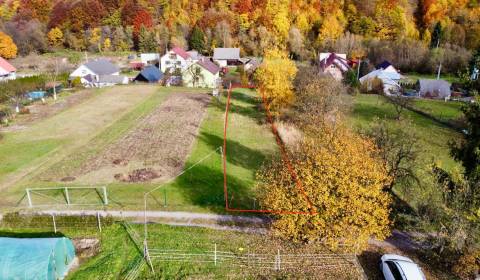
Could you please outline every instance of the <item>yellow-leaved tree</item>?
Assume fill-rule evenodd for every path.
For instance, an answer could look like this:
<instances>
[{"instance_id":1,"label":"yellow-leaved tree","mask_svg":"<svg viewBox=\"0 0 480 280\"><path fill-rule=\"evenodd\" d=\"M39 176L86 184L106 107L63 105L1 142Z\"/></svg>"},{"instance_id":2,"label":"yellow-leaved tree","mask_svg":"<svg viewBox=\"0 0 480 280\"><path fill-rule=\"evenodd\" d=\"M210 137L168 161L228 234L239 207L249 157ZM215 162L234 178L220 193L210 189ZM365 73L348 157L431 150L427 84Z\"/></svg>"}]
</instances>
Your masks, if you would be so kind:
<instances>
[{"instance_id":1,"label":"yellow-leaved tree","mask_svg":"<svg viewBox=\"0 0 480 280\"><path fill-rule=\"evenodd\" d=\"M18 50L16 45L13 41L11 37L6 34L2 32L0 32L0 57L2 57L8 59L14 58L17 56L17 52Z\"/></svg>"},{"instance_id":2,"label":"yellow-leaved tree","mask_svg":"<svg viewBox=\"0 0 480 280\"><path fill-rule=\"evenodd\" d=\"M309 212L314 210L318 215L276 215L273 226L278 234L289 239L302 242L319 241L334 249L340 244L345 244L351 251L358 252L366 248L369 237L381 239L388 237L391 224L389 218L391 198L383 189L391 182L383 163L376 155L376 149L374 143L357 135L344 126L337 124L323 124L315 137L306 136L301 144L294 150L288 152L293 167L314 209L311 209L301 190L298 189L292 176L284 162L280 161L274 161L269 165L265 166L258 174L258 187L262 190L261 204L264 209L275 211Z\"/></svg>"},{"instance_id":3,"label":"yellow-leaved tree","mask_svg":"<svg viewBox=\"0 0 480 280\"><path fill-rule=\"evenodd\" d=\"M290 60L285 52L274 49L275 50L270 50L265 53L263 62L256 71L255 77L260 94L264 95L266 99L267 105L272 112L277 112L282 108L292 103L294 99L293 85L293 81L297 72L297 69L294 62Z\"/></svg>"},{"instance_id":4,"label":"yellow-leaved tree","mask_svg":"<svg viewBox=\"0 0 480 280\"><path fill-rule=\"evenodd\" d=\"M63 39L64 35L60 28L56 27L54 28L53 28L48 32L47 37L50 45L54 47L58 47L59 46L63 43Z\"/></svg>"}]
</instances>

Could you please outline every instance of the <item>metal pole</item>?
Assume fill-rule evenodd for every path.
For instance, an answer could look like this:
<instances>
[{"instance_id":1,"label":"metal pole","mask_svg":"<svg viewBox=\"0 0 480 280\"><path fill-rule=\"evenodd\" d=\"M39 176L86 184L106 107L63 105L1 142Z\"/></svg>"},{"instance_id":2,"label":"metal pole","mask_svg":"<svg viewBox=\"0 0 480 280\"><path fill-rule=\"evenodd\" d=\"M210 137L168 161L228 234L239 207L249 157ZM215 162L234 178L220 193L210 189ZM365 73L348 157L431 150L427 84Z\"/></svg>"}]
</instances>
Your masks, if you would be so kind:
<instances>
[{"instance_id":1,"label":"metal pole","mask_svg":"<svg viewBox=\"0 0 480 280\"><path fill-rule=\"evenodd\" d=\"M164 207L167 207L167 198L166 189L164 189Z\"/></svg>"},{"instance_id":2,"label":"metal pole","mask_svg":"<svg viewBox=\"0 0 480 280\"><path fill-rule=\"evenodd\" d=\"M361 79L360 78L359 76L360 72L360 69L362 61L360 58L359 63L357 67L357 80Z\"/></svg>"},{"instance_id":3,"label":"metal pole","mask_svg":"<svg viewBox=\"0 0 480 280\"><path fill-rule=\"evenodd\" d=\"M32 205L33 207L30 193L30 189L27 188L26 190L27 194L27 196L29 207L32 207Z\"/></svg>"},{"instance_id":4,"label":"metal pole","mask_svg":"<svg viewBox=\"0 0 480 280\"><path fill-rule=\"evenodd\" d=\"M216 267L217 264L217 245L215 242L214 251L214 263Z\"/></svg>"},{"instance_id":5,"label":"metal pole","mask_svg":"<svg viewBox=\"0 0 480 280\"><path fill-rule=\"evenodd\" d=\"M52 213L52 218L53 222L54 232L57 233L57 229L56 224L55 217Z\"/></svg>"},{"instance_id":6,"label":"metal pole","mask_svg":"<svg viewBox=\"0 0 480 280\"><path fill-rule=\"evenodd\" d=\"M67 202L67 205L70 205L70 201L68 189L66 186L64 189Z\"/></svg>"},{"instance_id":7,"label":"metal pole","mask_svg":"<svg viewBox=\"0 0 480 280\"><path fill-rule=\"evenodd\" d=\"M104 204L107 205L108 205L108 200L106 187L104 185L103 189L104 199Z\"/></svg>"},{"instance_id":8,"label":"metal pole","mask_svg":"<svg viewBox=\"0 0 480 280\"><path fill-rule=\"evenodd\" d=\"M278 270L281 270L281 262L280 251L279 248L277 254L278 258L277 256L278 260Z\"/></svg>"},{"instance_id":9,"label":"metal pole","mask_svg":"<svg viewBox=\"0 0 480 280\"><path fill-rule=\"evenodd\" d=\"M102 232L101 222L99 213L97 211L97 220L99 231Z\"/></svg>"}]
</instances>

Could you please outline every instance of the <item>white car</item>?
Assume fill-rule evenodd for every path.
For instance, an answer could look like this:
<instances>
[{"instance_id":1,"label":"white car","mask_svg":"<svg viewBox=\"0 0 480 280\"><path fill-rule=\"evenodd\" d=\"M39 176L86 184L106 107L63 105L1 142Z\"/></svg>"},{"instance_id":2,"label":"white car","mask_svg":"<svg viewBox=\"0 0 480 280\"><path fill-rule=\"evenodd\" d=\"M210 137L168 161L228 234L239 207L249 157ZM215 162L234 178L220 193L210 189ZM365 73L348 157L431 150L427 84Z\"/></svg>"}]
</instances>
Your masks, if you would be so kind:
<instances>
[{"instance_id":1,"label":"white car","mask_svg":"<svg viewBox=\"0 0 480 280\"><path fill-rule=\"evenodd\" d=\"M383 275L386 280L426 280L421 268L410 259L402 256L390 254L386 254L381 257L380 266Z\"/></svg>"}]
</instances>

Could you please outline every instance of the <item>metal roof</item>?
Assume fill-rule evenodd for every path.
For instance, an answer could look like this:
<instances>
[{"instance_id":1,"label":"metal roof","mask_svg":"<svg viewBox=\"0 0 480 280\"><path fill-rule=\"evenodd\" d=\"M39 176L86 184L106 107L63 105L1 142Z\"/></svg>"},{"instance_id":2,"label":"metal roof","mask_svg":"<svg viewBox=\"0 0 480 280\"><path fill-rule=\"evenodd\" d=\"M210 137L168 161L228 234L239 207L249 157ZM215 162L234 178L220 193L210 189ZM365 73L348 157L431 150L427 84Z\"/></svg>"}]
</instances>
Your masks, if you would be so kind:
<instances>
[{"instance_id":1,"label":"metal roof","mask_svg":"<svg viewBox=\"0 0 480 280\"><path fill-rule=\"evenodd\" d=\"M219 60L231 60L240 59L240 49L238 48L215 48L214 50L214 54L213 58Z\"/></svg>"},{"instance_id":2,"label":"metal roof","mask_svg":"<svg viewBox=\"0 0 480 280\"><path fill-rule=\"evenodd\" d=\"M99 75L110 75L115 73L120 72L120 69L115 65L108 60L103 58L101 59L95 60L88 62L84 65L86 67L96 74Z\"/></svg>"}]
</instances>

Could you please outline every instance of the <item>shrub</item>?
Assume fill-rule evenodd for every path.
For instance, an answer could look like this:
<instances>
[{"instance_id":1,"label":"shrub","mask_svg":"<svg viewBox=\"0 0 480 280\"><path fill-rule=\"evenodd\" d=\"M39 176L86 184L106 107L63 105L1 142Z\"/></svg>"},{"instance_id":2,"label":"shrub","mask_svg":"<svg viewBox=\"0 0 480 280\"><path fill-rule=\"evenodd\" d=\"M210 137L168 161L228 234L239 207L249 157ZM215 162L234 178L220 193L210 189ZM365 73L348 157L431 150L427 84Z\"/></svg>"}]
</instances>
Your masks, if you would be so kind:
<instances>
[{"instance_id":1,"label":"shrub","mask_svg":"<svg viewBox=\"0 0 480 280\"><path fill-rule=\"evenodd\" d=\"M460 257L456 263L453 268L453 272L462 279L468 280L471 279L475 279L480 273L480 248L475 250L471 250L466 252Z\"/></svg>"}]
</instances>

